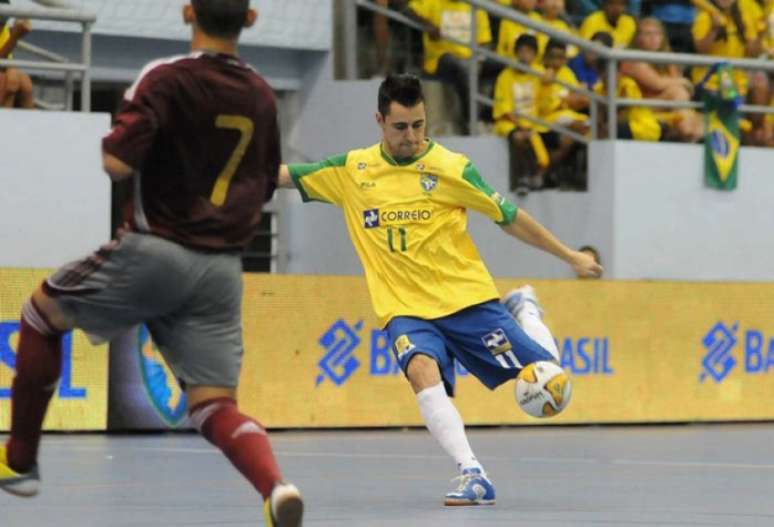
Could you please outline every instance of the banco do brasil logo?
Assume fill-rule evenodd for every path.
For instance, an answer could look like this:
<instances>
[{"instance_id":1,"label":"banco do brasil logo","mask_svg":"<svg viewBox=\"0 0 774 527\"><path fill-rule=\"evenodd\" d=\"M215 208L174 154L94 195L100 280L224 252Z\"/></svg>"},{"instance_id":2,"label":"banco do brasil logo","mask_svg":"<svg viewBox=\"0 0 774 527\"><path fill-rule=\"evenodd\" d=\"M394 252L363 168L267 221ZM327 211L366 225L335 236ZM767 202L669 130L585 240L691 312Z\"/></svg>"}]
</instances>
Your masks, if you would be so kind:
<instances>
[{"instance_id":1,"label":"banco do brasil logo","mask_svg":"<svg viewBox=\"0 0 774 527\"><path fill-rule=\"evenodd\" d=\"M706 351L701 360L702 371L699 376L700 382L704 382L709 376L717 383L721 383L733 372L742 361L743 370L744 374L756 374L767 373L770 369L774 370L774 338L768 336L761 330L757 328L747 328L743 329L738 321L730 325L718 320L702 338L702 345Z\"/></svg>"},{"instance_id":2,"label":"banco do brasil logo","mask_svg":"<svg viewBox=\"0 0 774 527\"><path fill-rule=\"evenodd\" d=\"M319 370L315 384L317 388L327 380L340 388L357 372L365 369L360 366L367 362L367 374L371 377L399 376L401 372L399 364L396 358L387 332L376 328L366 331L363 319L351 324L339 317L319 338L317 343L325 351L318 363ZM455 371L458 376L464 376L469 373L457 362ZM397 345L400 350L406 349L399 337Z\"/></svg>"}]
</instances>

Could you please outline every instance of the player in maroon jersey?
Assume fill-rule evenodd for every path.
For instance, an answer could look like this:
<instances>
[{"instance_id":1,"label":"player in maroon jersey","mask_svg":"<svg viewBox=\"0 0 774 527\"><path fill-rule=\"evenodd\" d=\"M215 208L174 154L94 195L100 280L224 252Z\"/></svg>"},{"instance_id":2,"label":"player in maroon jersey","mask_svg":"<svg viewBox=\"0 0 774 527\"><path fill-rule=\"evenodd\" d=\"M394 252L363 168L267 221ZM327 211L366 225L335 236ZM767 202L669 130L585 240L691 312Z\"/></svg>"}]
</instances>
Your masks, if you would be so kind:
<instances>
[{"instance_id":1,"label":"player in maroon jersey","mask_svg":"<svg viewBox=\"0 0 774 527\"><path fill-rule=\"evenodd\" d=\"M238 411L235 398L243 351L241 328L241 250L251 241L261 216L261 204L273 196L281 156L275 100L265 80L237 57L237 41L242 28L253 26L257 15L246 0L194 0L184 7L184 21L193 26L192 53L149 63L128 91L112 130L103 141L104 168L113 180L133 179L134 195L126 211L127 229L118 238L84 260L64 266L45 281L24 305L13 388L11 438L0 450L0 488L21 496L36 495L40 483L37 461L42 421L60 373L62 333L77 326L95 340L106 340L141 322L146 323L157 345L186 392L191 420L204 437L218 447L263 496L268 525L295 526L301 523L303 504L297 488L283 481L263 426Z\"/></svg>"}]
</instances>

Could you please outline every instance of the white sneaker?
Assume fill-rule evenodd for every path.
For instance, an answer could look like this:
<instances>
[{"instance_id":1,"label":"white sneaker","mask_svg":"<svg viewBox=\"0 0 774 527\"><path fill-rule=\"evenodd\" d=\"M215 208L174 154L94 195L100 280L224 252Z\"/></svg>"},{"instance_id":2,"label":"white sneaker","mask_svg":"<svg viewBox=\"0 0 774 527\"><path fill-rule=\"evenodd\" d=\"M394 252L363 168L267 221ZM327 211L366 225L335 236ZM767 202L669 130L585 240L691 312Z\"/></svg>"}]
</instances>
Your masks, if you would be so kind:
<instances>
[{"instance_id":1,"label":"white sneaker","mask_svg":"<svg viewBox=\"0 0 774 527\"><path fill-rule=\"evenodd\" d=\"M533 287L529 285L524 285L522 287L512 290L503 297L502 302L514 318L518 321L518 316L521 311L527 302L530 302L537 307L541 319L543 314L543 310L538 300Z\"/></svg>"}]
</instances>

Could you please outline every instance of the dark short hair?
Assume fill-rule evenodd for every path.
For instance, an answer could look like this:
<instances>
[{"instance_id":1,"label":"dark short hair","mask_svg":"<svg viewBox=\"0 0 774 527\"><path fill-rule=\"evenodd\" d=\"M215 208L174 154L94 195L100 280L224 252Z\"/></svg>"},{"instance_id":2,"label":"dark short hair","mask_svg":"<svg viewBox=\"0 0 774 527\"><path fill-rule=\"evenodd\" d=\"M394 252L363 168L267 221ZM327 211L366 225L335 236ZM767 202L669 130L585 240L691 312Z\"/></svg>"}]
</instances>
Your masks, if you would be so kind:
<instances>
[{"instance_id":1,"label":"dark short hair","mask_svg":"<svg viewBox=\"0 0 774 527\"><path fill-rule=\"evenodd\" d=\"M549 51L553 49L560 49L566 52L567 47L565 43L556 39L551 38L547 43L543 54L548 54Z\"/></svg>"},{"instance_id":2,"label":"dark short hair","mask_svg":"<svg viewBox=\"0 0 774 527\"><path fill-rule=\"evenodd\" d=\"M537 38L533 35L524 33L517 38L515 42L514 48L517 52L521 47L528 47L537 53L538 45Z\"/></svg>"},{"instance_id":3,"label":"dark short hair","mask_svg":"<svg viewBox=\"0 0 774 527\"><path fill-rule=\"evenodd\" d=\"M593 256L594 259L596 263L601 264L601 260L600 257L599 252L595 247L588 245L583 245L585 246L581 246L578 250L580 252L590 252Z\"/></svg>"},{"instance_id":4,"label":"dark short hair","mask_svg":"<svg viewBox=\"0 0 774 527\"><path fill-rule=\"evenodd\" d=\"M613 47L613 37L607 32L601 32L601 31L594 34L591 41L595 41L607 47ZM602 57L598 57L595 63L594 68L598 74L602 75L602 73L606 71L606 65L607 61ZM618 65L622 64L620 61Z\"/></svg>"},{"instance_id":5,"label":"dark short hair","mask_svg":"<svg viewBox=\"0 0 774 527\"><path fill-rule=\"evenodd\" d=\"M603 31L599 31L594 33L591 39L593 42L597 42L607 47L613 47L614 40L612 36L609 32Z\"/></svg>"},{"instance_id":6,"label":"dark short hair","mask_svg":"<svg viewBox=\"0 0 774 527\"><path fill-rule=\"evenodd\" d=\"M391 103L396 102L403 106L411 108L424 101L424 96L421 82L417 76L409 74L391 74L381 83L378 94L378 111L384 116L388 116Z\"/></svg>"},{"instance_id":7,"label":"dark short hair","mask_svg":"<svg viewBox=\"0 0 774 527\"><path fill-rule=\"evenodd\" d=\"M250 0L191 0L196 16L199 27L207 34L213 37L230 39L238 37L245 23L249 8Z\"/></svg>"}]
</instances>

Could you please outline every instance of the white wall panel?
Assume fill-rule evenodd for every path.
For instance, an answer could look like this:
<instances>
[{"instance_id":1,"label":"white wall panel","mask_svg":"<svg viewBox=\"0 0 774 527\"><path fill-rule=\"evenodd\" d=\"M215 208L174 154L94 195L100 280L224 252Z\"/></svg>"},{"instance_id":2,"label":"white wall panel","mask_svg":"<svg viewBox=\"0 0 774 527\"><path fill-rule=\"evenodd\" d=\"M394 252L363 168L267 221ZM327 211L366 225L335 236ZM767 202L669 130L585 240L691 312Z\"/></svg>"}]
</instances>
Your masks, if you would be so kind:
<instances>
[{"instance_id":1,"label":"white wall panel","mask_svg":"<svg viewBox=\"0 0 774 527\"><path fill-rule=\"evenodd\" d=\"M109 115L8 110L0 110L0 267L49 268L85 256L107 241L110 235L110 182L102 168L100 140L110 127Z\"/></svg>"}]
</instances>

